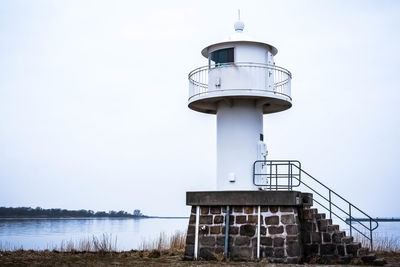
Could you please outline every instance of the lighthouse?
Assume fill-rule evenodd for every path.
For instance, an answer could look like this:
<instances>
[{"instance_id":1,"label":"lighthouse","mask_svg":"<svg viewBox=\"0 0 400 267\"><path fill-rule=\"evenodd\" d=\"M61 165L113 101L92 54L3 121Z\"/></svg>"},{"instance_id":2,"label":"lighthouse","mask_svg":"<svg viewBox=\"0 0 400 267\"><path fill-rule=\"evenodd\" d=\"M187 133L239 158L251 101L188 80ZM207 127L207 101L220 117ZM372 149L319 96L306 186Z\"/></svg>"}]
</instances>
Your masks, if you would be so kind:
<instances>
[{"instance_id":1,"label":"lighthouse","mask_svg":"<svg viewBox=\"0 0 400 267\"><path fill-rule=\"evenodd\" d=\"M292 107L291 88L291 72L275 64L276 48L269 44L252 39L244 33L244 23L239 20L234 25L234 32L228 39L205 47L200 53L208 60L208 65L195 69L189 73L189 92L188 107L194 111L216 115L217 127L217 152L216 191L196 191L186 192L186 205L191 206L186 239L184 258L190 260L196 259L217 260L221 256L235 260L250 260L266 258L273 263L299 263L317 259L317 262L345 263L366 254L360 243L353 242L352 231L369 231L369 237L363 234L369 241L372 250L372 231L379 227L376 221L333 190L302 169L301 163L296 160L268 160L268 150L264 140L263 123L263 115L287 110ZM349 236L331 221L334 216L343 221L343 217L349 218ZM354 212L359 212L368 217L369 227L364 223L354 227ZM311 208L315 202L326 213L319 213L316 208ZM376 259L373 255L360 260Z\"/></svg>"},{"instance_id":2,"label":"lighthouse","mask_svg":"<svg viewBox=\"0 0 400 267\"><path fill-rule=\"evenodd\" d=\"M269 44L255 40L244 33L244 23L239 20L234 25L234 33L226 40L212 44L204 48L201 53L208 61L208 65L194 70L189 73L189 92L188 107L194 111L216 115L217 127L217 157L216 186L217 190L253 190L262 189L259 184L268 185L266 164L253 164L258 160L266 160L268 152L264 141L263 122L263 115L287 110L292 106L291 89L291 72L275 64L275 57L278 51L275 47ZM259 175L253 176L254 172L266 175Z\"/></svg>"}]
</instances>

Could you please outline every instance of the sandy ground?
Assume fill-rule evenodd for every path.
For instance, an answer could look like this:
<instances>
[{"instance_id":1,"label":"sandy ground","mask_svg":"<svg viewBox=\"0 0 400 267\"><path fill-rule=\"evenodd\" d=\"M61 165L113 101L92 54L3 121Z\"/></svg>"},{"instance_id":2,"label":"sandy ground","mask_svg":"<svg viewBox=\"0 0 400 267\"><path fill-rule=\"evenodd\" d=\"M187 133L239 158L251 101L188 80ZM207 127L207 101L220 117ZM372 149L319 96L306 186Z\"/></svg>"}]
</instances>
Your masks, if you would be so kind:
<instances>
[{"instance_id":1,"label":"sandy ground","mask_svg":"<svg viewBox=\"0 0 400 267\"><path fill-rule=\"evenodd\" d=\"M308 264L300 265L276 264L270 264L264 261L258 262L231 262L217 261L213 262L197 261L182 261L183 252L162 252L161 254L154 252L145 252L137 251L113 253L85 252L63 252L41 251L23 251L3 252L0 251L0 266L272 266L284 266L288 267L297 266L322 266L320 265L312 265ZM379 253L378 256L384 258L389 263L384 266L400 266L400 253ZM325 266L340 266L338 265L322 265ZM345 265L349 267L355 265Z\"/></svg>"}]
</instances>

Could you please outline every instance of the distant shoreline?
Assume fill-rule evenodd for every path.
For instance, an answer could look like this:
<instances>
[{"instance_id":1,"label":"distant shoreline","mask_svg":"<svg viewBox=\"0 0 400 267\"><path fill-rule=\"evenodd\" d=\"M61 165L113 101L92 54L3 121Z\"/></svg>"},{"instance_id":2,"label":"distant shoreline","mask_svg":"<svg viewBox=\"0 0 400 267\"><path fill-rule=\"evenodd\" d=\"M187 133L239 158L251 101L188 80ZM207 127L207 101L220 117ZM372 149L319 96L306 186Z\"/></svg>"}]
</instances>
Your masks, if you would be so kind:
<instances>
[{"instance_id":1,"label":"distant shoreline","mask_svg":"<svg viewBox=\"0 0 400 267\"><path fill-rule=\"evenodd\" d=\"M148 216L128 217L124 216L118 217L114 216L110 217L102 216L104 217L97 217L93 216L89 217L75 217L71 216L57 217L41 217L37 216L35 217L31 217L19 216L21 217L15 216L6 216L4 217L0 216L0 220L3 219L187 219L190 217L184 217L174 216L170 217L166 216Z\"/></svg>"}]
</instances>

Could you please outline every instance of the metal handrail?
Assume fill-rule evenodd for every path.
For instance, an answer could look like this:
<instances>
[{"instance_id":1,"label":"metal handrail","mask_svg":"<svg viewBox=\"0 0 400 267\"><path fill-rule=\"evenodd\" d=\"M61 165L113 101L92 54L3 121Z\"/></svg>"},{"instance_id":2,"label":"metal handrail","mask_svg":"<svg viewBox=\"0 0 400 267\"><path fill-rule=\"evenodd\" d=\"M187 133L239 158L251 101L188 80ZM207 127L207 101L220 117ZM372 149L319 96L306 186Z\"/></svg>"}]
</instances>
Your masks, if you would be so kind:
<instances>
[{"instance_id":1,"label":"metal handrail","mask_svg":"<svg viewBox=\"0 0 400 267\"><path fill-rule=\"evenodd\" d=\"M189 86L189 100L196 96L203 95L210 93L208 86L208 72L215 69L234 68L258 68L265 69L265 71L270 71L274 74L273 81L273 90L266 87L260 88L229 88L214 90L211 92L217 91L219 92L224 91L228 91L243 90L264 92L282 95L292 100L290 94L290 82L293 75L287 69L274 65L263 64L259 63L245 62L236 62L232 63L226 63L218 65L209 65L200 67L193 70L188 74Z\"/></svg>"},{"instance_id":2,"label":"metal handrail","mask_svg":"<svg viewBox=\"0 0 400 267\"><path fill-rule=\"evenodd\" d=\"M286 179L289 181L284 184L278 184L278 179L275 182L274 190L293 190L293 187L297 187L303 185L309 189L324 200L328 202L329 207L327 207L312 197L313 201L314 201L329 212L330 218L332 218L332 214L350 226L349 232L351 237L353 229L370 241L370 247L373 251L373 241L372 232L379 227L378 221L373 218L331 189L308 173L302 169L299 161L291 160L256 160L253 165L253 183L257 186L264 186L267 190L269 185L261 185L256 182L256 177L262 175L263 175L270 179L270 185L269 190L273 190L272 185L271 187L274 178L280 177L280 179ZM304 182L304 179L301 179L304 175L317 183L328 191L328 196L326 197ZM366 225L356 218L351 215L354 210L358 211L368 218L369 226ZM334 203L332 200L332 196L338 197L348 205L348 212ZM265 164L270 167L270 173L256 173L257 168L257 164ZM275 174L272 173L274 166L284 166L288 165L288 173L278 173L278 168L275 167ZM353 222L357 222L365 229L369 231L369 237L351 224ZM343 219L332 210L332 207L336 208L347 216L348 216L348 221ZM293 175L293 167L298 169L298 175ZM293 185L293 179L298 181L298 185ZM376 224L372 228L372 223Z\"/></svg>"}]
</instances>

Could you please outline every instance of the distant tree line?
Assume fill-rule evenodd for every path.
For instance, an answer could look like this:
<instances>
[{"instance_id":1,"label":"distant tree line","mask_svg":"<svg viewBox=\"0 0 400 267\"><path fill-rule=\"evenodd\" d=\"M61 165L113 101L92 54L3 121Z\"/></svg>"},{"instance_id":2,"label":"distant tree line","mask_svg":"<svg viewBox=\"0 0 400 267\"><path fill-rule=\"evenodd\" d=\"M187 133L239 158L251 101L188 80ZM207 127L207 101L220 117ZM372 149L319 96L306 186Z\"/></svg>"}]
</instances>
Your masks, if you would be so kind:
<instances>
[{"instance_id":1,"label":"distant tree line","mask_svg":"<svg viewBox=\"0 0 400 267\"><path fill-rule=\"evenodd\" d=\"M33 208L29 207L19 207L15 208L9 207L0 207L0 217L40 217L45 218L49 217L53 218L62 217L125 217L130 218L143 217L147 217L140 212L140 210L134 210L132 214L125 211L114 211L112 210L107 212L103 211L94 212L93 210L83 210L85 209L77 210L55 209L43 209L40 207Z\"/></svg>"}]
</instances>

